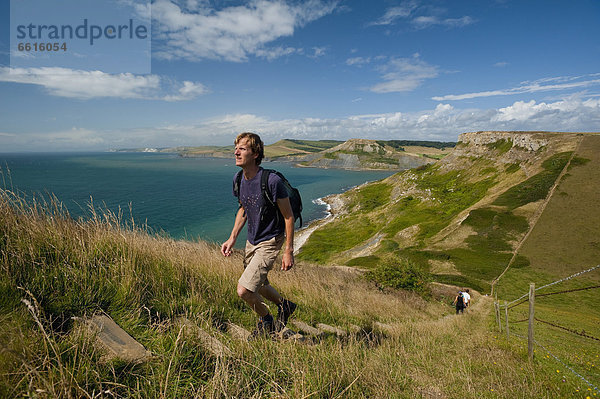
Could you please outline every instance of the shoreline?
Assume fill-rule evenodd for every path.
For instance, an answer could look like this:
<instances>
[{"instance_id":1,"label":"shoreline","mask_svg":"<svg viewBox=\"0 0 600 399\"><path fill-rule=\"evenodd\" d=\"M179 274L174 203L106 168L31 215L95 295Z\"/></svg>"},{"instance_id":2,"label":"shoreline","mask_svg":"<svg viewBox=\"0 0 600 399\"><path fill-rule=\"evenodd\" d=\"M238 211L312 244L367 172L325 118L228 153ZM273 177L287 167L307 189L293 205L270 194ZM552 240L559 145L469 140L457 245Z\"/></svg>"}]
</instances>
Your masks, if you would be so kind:
<instances>
[{"instance_id":1,"label":"shoreline","mask_svg":"<svg viewBox=\"0 0 600 399\"><path fill-rule=\"evenodd\" d=\"M312 234L316 230L337 219L345 205L345 201L341 197L342 193L337 194L331 194L314 201L321 201L327 205L327 215L323 218L315 220L304 228L295 232L294 237L294 254L296 255ZM355 188L360 186L355 186L357 187L350 188L350 190Z\"/></svg>"},{"instance_id":2,"label":"shoreline","mask_svg":"<svg viewBox=\"0 0 600 399\"><path fill-rule=\"evenodd\" d=\"M312 221L311 223L304 228L295 232L294 237L294 254L297 254L315 230L328 224L337 219L346 205L346 201L342 197L342 195L352 190L355 190L374 181L366 181L358 185L352 187L342 193L330 194L324 197L312 201L320 201L327 205L327 215L323 218Z\"/></svg>"}]
</instances>

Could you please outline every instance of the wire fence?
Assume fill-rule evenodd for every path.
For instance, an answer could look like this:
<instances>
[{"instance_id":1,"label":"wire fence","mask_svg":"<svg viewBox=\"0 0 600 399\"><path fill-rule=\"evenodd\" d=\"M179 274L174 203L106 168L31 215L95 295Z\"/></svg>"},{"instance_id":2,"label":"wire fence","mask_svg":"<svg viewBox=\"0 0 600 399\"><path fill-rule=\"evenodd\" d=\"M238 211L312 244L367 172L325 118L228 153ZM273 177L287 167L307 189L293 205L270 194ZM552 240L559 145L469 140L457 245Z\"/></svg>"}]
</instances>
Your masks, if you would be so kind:
<instances>
[{"instance_id":1,"label":"wire fence","mask_svg":"<svg viewBox=\"0 0 600 399\"><path fill-rule=\"evenodd\" d=\"M537 291L571 279L574 278L578 277L584 274L595 270L599 268L600 268L600 264L593 267L583 271L579 272L567 277L550 283L540 287L536 288L536 292ZM525 293L525 294L518 298L507 304L509 306L514 303L528 296L529 294L530 293Z\"/></svg>"},{"instance_id":2,"label":"wire fence","mask_svg":"<svg viewBox=\"0 0 600 399\"><path fill-rule=\"evenodd\" d=\"M562 365L576 376L580 378L583 381L591 388L600 393L600 389L595 385L575 370L571 367L565 363L559 358L548 350L547 348L535 341L535 344L545 351L548 355L553 357L556 361ZM525 340L528 338L518 334L514 333L511 335L513 335Z\"/></svg>"},{"instance_id":3,"label":"wire fence","mask_svg":"<svg viewBox=\"0 0 600 399\"><path fill-rule=\"evenodd\" d=\"M535 316L535 299L555 295L559 295L596 289L600 289L600 285L590 285L590 286L544 293L536 293L541 290L572 279L576 278L600 268L600 264L593 267L536 288L534 283L531 283L529 292L508 303L502 305L497 301L494 302L499 330L502 331L502 322L501 309L503 309L505 314L505 328L508 340L511 335L528 340L528 346L529 358L533 360L533 349L535 345L541 348L575 375L580 378L591 388L600 393L600 389L535 340L534 337L534 323L537 322L568 333L587 339L600 342L600 338L583 329L579 330L563 326L553 321L544 320ZM527 318L509 322L508 311L525 303L529 303L529 314ZM524 337L510 330L510 324L518 324L528 322L528 336Z\"/></svg>"}]
</instances>

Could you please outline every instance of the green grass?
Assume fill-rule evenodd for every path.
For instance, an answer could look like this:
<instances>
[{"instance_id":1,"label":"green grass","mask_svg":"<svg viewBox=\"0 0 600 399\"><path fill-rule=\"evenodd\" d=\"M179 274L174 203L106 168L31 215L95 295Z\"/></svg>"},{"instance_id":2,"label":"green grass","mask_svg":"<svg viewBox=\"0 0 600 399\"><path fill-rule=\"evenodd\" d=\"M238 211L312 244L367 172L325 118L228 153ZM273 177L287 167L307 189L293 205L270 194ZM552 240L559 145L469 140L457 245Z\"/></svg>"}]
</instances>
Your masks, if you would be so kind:
<instances>
[{"instance_id":1,"label":"green grass","mask_svg":"<svg viewBox=\"0 0 600 399\"><path fill-rule=\"evenodd\" d=\"M417 264L405 258L401 258L393 255L389 255L379 261L376 267L367 272L366 277L384 287L389 287L397 289L402 289L414 291L424 295L428 294L428 282L431 280L429 274Z\"/></svg>"},{"instance_id":2,"label":"green grass","mask_svg":"<svg viewBox=\"0 0 600 399\"><path fill-rule=\"evenodd\" d=\"M582 276L536 291L535 308L535 315L537 319L549 322L594 337L600 338L600 315L597 304L598 289L570 292L542 297L540 294L573 290L598 285L597 280L591 279L589 275ZM549 351L590 381L598 381L600 377L599 351L597 341L536 321L534 327L536 341L545 346ZM529 291L529 285L532 281L538 287L558 280L557 276L527 267L516 270L510 269L497 284L498 296L502 303L516 299ZM527 323L518 322L528 318L528 301L509 310L510 331L522 335L527 335ZM545 366L554 368L554 373L562 376L571 374L538 346L536 353L536 361ZM593 395L584 387L580 391L585 395Z\"/></svg>"},{"instance_id":3,"label":"green grass","mask_svg":"<svg viewBox=\"0 0 600 399\"><path fill-rule=\"evenodd\" d=\"M548 192L567 163L572 153L573 152L565 152L556 154L544 161L542 165L544 170L521 183L512 187L499 196L494 203L496 205L505 206L509 209L515 209L528 203L543 199L547 196Z\"/></svg>"},{"instance_id":4,"label":"green grass","mask_svg":"<svg viewBox=\"0 0 600 399\"><path fill-rule=\"evenodd\" d=\"M392 186L386 183L381 182L379 183L374 183L364 186L352 193L352 201L349 205L348 208L363 213L370 212L388 203L390 199L390 195L392 188Z\"/></svg>"},{"instance_id":5,"label":"green grass","mask_svg":"<svg viewBox=\"0 0 600 399\"><path fill-rule=\"evenodd\" d=\"M344 141L330 140L318 140L320 141L310 140L284 139L272 144L265 147L265 150L268 150L269 148L286 147L301 151L304 151L313 153L322 151L333 147L342 143Z\"/></svg>"},{"instance_id":6,"label":"green grass","mask_svg":"<svg viewBox=\"0 0 600 399\"><path fill-rule=\"evenodd\" d=\"M403 147L408 146L416 146L436 148L442 150L448 148L452 148L457 144L454 142L444 142L426 141L404 140L389 140L385 141L383 140L379 140L376 142L382 146L389 146L396 149L400 151L404 151Z\"/></svg>"},{"instance_id":7,"label":"green grass","mask_svg":"<svg viewBox=\"0 0 600 399\"><path fill-rule=\"evenodd\" d=\"M514 163L512 163L506 166L505 168L505 172L509 174L515 173L516 172L520 170L520 163L518 162Z\"/></svg>"},{"instance_id":8,"label":"green grass","mask_svg":"<svg viewBox=\"0 0 600 399\"><path fill-rule=\"evenodd\" d=\"M505 154L507 152L513 147L513 144L512 139L501 139L491 143L490 143L486 145L489 149L497 151L499 155Z\"/></svg>"},{"instance_id":9,"label":"green grass","mask_svg":"<svg viewBox=\"0 0 600 399\"><path fill-rule=\"evenodd\" d=\"M472 289L482 293L490 292L491 285L486 281L467 276L462 275L448 274L433 274L431 277L433 281L440 283L454 285L460 287L469 287Z\"/></svg>"},{"instance_id":10,"label":"green grass","mask_svg":"<svg viewBox=\"0 0 600 399\"><path fill-rule=\"evenodd\" d=\"M494 167L486 167L488 168L484 168L478 173L482 176L488 175L489 174L493 174L497 173L497 169Z\"/></svg>"},{"instance_id":11,"label":"green grass","mask_svg":"<svg viewBox=\"0 0 600 399\"><path fill-rule=\"evenodd\" d=\"M359 257L350 259L345 265L349 266L364 268L375 268L379 264L380 260L379 256L372 255L367 256Z\"/></svg>"},{"instance_id":12,"label":"green grass","mask_svg":"<svg viewBox=\"0 0 600 399\"><path fill-rule=\"evenodd\" d=\"M354 218L350 224L347 218L342 218L328 224L322 228L314 231L299 253L297 257L302 260L319 263L327 263L330 258L361 243L372 236L377 230L377 225L372 222L366 216L358 219Z\"/></svg>"},{"instance_id":13,"label":"green grass","mask_svg":"<svg viewBox=\"0 0 600 399\"><path fill-rule=\"evenodd\" d=\"M420 229L418 237L421 240L431 237L436 234L443 228L461 211L481 199L495 183L495 178L491 177L474 182L469 182L466 176L459 171L451 171L443 174L437 173L435 167L428 166L415 169L420 178L416 182L418 187L429 191L434 202L425 201L409 196L402 199L392 207L389 214L393 216L384 230L390 238L400 230L419 223Z\"/></svg>"}]
</instances>

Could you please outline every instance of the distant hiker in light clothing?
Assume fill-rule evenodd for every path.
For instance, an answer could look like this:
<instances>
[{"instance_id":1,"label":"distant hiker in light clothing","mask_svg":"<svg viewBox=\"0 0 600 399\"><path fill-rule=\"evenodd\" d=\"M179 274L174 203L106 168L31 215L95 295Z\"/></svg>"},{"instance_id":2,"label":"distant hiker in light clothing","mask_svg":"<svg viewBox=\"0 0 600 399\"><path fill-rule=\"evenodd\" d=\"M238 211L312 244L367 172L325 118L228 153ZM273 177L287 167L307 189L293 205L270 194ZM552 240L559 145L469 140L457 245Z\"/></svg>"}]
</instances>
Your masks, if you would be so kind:
<instances>
[{"instance_id":1,"label":"distant hiker in light clothing","mask_svg":"<svg viewBox=\"0 0 600 399\"><path fill-rule=\"evenodd\" d=\"M459 291L458 294L454 300L452 304L456 306L456 314L465 312L464 311L465 305L464 299L463 292Z\"/></svg>"},{"instance_id":2,"label":"distant hiker in light clothing","mask_svg":"<svg viewBox=\"0 0 600 399\"><path fill-rule=\"evenodd\" d=\"M264 156L264 145L259 136L253 133L240 133L235 140L235 164L243 169L240 183L238 200L240 204L230 237L221 247L221 251L224 256L230 256L238 236L247 220L248 232L245 250L244 265L245 269L238 282L237 293L260 317L257 326L250 337L267 336L276 331L281 331L296 308L296 304L283 298L270 284L267 277L285 241L285 246L282 258L281 270L289 270L294 264L293 248L294 226L294 218L287 192L280 177L273 173L269 174L268 185L273 197L271 201L277 205L277 209L268 206L262 192L261 181L263 169L259 166ZM278 313L276 323L263 302L262 296L278 306ZM276 217L279 211L283 217ZM236 183L234 178L234 197Z\"/></svg>"},{"instance_id":3,"label":"distant hiker in light clothing","mask_svg":"<svg viewBox=\"0 0 600 399\"><path fill-rule=\"evenodd\" d=\"M463 293L465 308L467 308L470 306L471 298L471 297L469 293L469 289L465 289L464 288Z\"/></svg>"}]
</instances>

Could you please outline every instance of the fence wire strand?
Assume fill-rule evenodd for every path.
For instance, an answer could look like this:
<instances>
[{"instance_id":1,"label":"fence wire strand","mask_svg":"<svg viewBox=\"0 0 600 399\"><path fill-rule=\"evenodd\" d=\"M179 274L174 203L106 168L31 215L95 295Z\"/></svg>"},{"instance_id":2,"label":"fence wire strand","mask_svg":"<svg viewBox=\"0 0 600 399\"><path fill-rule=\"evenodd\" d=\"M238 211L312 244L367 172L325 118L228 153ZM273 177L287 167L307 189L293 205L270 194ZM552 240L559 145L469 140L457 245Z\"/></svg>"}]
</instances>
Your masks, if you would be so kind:
<instances>
[{"instance_id":1,"label":"fence wire strand","mask_svg":"<svg viewBox=\"0 0 600 399\"><path fill-rule=\"evenodd\" d=\"M600 288L600 285L595 285L597 286L592 286L581 288L566 290L548 293L540 294L536 294L536 298L547 296L560 294L574 292ZM512 305L508 304L504 305L509 310L513 308L529 301L529 297L519 302ZM512 303L515 301L511 302Z\"/></svg>"},{"instance_id":2,"label":"fence wire strand","mask_svg":"<svg viewBox=\"0 0 600 399\"><path fill-rule=\"evenodd\" d=\"M600 341L600 338L595 337L587 334L584 332L579 332L575 330L570 329L566 327L555 324L551 322L546 321L536 318L534 318L534 320L554 327L567 331L580 336L598 341Z\"/></svg>"},{"instance_id":3,"label":"fence wire strand","mask_svg":"<svg viewBox=\"0 0 600 399\"><path fill-rule=\"evenodd\" d=\"M593 384L580 374L571 367L566 364L556 356L549 351L542 345L537 342L538 341L533 340L534 344L538 346L548 353L548 355L552 356L555 360L561 364L575 375L585 382L589 387L600 393L600 389ZM514 335L522 339L527 340L527 337L525 337L515 333L511 333L511 335Z\"/></svg>"},{"instance_id":4,"label":"fence wire strand","mask_svg":"<svg viewBox=\"0 0 600 399\"><path fill-rule=\"evenodd\" d=\"M596 269L600 268L600 264L586 270L581 271L565 278L558 280L537 288L534 290L537 291L548 287L568 280L577 277L581 275L592 271ZM509 306L518 301L528 296L529 294L528 292L520 297L512 301L505 305L505 306Z\"/></svg>"},{"instance_id":5,"label":"fence wire strand","mask_svg":"<svg viewBox=\"0 0 600 399\"><path fill-rule=\"evenodd\" d=\"M540 294L536 294L536 298L546 296L560 294L574 292L587 290L600 288L600 285L595 285L597 286L592 286L581 288L566 290L548 293Z\"/></svg>"}]
</instances>

